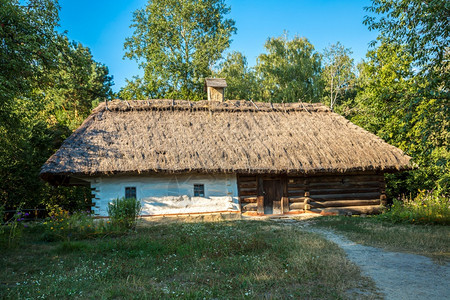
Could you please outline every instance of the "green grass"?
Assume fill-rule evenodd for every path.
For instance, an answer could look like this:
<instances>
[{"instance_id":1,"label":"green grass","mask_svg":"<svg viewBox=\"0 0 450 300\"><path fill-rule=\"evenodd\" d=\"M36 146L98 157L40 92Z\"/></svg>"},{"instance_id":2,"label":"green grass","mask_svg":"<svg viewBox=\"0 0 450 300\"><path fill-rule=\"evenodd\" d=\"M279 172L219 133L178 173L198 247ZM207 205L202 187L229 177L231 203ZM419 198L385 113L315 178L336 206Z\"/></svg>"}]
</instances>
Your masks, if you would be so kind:
<instances>
[{"instance_id":1,"label":"green grass","mask_svg":"<svg viewBox=\"0 0 450 300\"><path fill-rule=\"evenodd\" d=\"M2 249L0 256L2 270L0 277L0 298L36 298L135 298L236 299L247 298L256 299L287 298L338 299L352 297L347 291L360 291L355 297L378 298L372 280L362 277L358 268L347 260L342 249L315 234L304 232L294 227L256 221L234 221L230 222L169 224L153 225L139 228L136 234L69 242L42 242L37 233L25 232L21 246L11 249Z\"/></svg>"},{"instance_id":2,"label":"green grass","mask_svg":"<svg viewBox=\"0 0 450 300\"><path fill-rule=\"evenodd\" d=\"M323 217L315 220L315 225L332 229L336 232L344 235L351 240L361 244L383 248L387 250L405 252L423 255L442 261L450 261L450 226L436 225L427 225L407 224L403 223L397 224L383 220L382 216L362 217L355 216L349 217L338 216L336 217Z\"/></svg>"}]
</instances>

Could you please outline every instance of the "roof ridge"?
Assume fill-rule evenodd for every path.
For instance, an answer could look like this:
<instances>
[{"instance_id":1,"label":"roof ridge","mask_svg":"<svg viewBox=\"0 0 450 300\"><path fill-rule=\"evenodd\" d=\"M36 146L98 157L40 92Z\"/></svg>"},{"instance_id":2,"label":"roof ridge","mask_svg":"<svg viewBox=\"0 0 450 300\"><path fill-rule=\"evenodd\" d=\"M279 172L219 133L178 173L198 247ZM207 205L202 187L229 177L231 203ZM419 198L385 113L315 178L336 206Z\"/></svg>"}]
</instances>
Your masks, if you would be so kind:
<instances>
[{"instance_id":1,"label":"roof ridge","mask_svg":"<svg viewBox=\"0 0 450 300\"><path fill-rule=\"evenodd\" d=\"M289 103L260 102L244 100L228 100L223 102L203 100L193 101L186 100L164 99L134 100L125 100L115 99L106 103L102 101L93 112L101 111L106 109L113 111L165 110L169 109L174 110L190 110L199 111L203 110L216 111L239 112L245 111L256 112L262 112L279 111L286 112L290 111L321 112L332 112L329 108L321 103L311 103L295 102Z\"/></svg>"}]
</instances>

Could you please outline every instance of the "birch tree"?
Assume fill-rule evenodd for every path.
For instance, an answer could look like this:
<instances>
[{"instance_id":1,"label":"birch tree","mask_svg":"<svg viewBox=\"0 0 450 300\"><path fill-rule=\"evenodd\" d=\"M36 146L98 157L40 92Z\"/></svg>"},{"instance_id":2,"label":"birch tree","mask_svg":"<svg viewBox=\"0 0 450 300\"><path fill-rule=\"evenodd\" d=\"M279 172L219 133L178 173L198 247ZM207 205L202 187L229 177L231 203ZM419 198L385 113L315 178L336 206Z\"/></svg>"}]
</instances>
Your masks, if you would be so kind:
<instances>
[{"instance_id":1,"label":"birch tree","mask_svg":"<svg viewBox=\"0 0 450 300\"><path fill-rule=\"evenodd\" d=\"M338 42L324 49L323 60L324 65L323 76L326 83L326 87L325 90L329 96L330 109L333 110L339 98L343 92L350 87L351 82L355 76L353 72L354 65L353 60L350 56L352 52L349 48L345 48L340 42Z\"/></svg>"}]
</instances>

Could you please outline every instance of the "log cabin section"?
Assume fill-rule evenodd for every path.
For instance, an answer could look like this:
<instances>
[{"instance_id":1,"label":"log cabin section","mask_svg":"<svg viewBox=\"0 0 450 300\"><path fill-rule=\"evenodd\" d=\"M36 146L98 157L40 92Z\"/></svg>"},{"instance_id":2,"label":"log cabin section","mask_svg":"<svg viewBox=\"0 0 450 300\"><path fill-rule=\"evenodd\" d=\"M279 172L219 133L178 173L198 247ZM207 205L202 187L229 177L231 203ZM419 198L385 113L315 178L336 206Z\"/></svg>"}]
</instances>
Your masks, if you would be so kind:
<instances>
[{"instance_id":1,"label":"log cabin section","mask_svg":"<svg viewBox=\"0 0 450 300\"><path fill-rule=\"evenodd\" d=\"M294 214L308 211L322 213L320 212L363 214L379 213L380 205L386 203L384 175L380 173L365 173L363 174L323 175L306 176L302 175L238 175L237 181L242 213L265 215Z\"/></svg>"}]
</instances>

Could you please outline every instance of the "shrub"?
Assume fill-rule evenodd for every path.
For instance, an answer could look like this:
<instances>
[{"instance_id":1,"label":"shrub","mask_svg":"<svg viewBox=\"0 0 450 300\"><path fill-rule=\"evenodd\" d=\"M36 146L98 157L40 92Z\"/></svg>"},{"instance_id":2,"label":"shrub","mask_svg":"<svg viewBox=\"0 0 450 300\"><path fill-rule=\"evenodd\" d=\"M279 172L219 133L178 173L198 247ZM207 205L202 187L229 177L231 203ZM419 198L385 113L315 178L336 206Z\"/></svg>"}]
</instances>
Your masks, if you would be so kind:
<instances>
[{"instance_id":1,"label":"shrub","mask_svg":"<svg viewBox=\"0 0 450 300\"><path fill-rule=\"evenodd\" d=\"M119 229L134 229L136 225L137 219L139 217L141 210L141 206L140 201L134 198L115 198L112 202L108 204L108 214L110 218L111 225Z\"/></svg>"},{"instance_id":2,"label":"shrub","mask_svg":"<svg viewBox=\"0 0 450 300\"><path fill-rule=\"evenodd\" d=\"M436 191L429 191L421 190L415 198L409 197L411 198L404 197L399 200L395 200L392 206L383 214L379 218L398 223L402 222L416 224L450 224L450 199Z\"/></svg>"}]
</instances>

